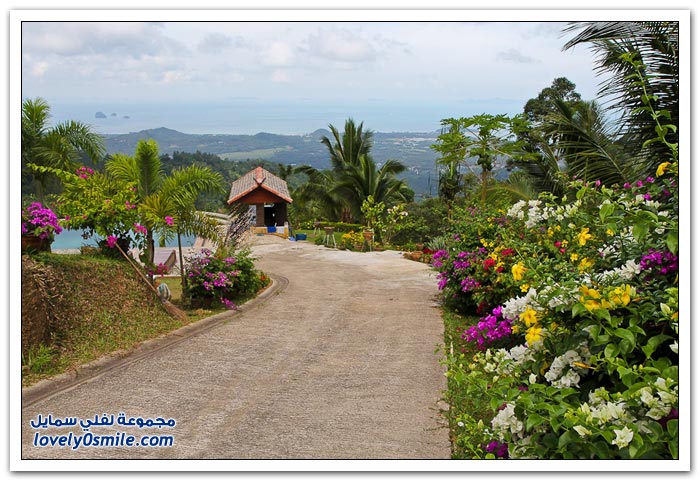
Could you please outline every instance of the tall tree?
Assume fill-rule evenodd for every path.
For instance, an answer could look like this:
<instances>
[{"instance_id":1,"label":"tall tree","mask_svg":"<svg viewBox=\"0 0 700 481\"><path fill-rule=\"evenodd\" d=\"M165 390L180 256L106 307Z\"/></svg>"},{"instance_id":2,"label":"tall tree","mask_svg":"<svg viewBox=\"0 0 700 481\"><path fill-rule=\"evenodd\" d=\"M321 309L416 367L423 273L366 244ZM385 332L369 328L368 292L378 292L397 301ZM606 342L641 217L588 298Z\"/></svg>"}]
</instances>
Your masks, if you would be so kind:
<instances>
[{"instance_id":1,"label":"tall tree","mask_svg":"<svg viewBox=\"0 0 700 481\"><path fill-rule=\"evenodd\" d=\"M50 126L50 108L47 102L41 98L23 100L22 106L21 135L21 153L23 166L33 173L37 198L43 203L48 180L53 176L48 170L38 169L36 166L62 170L71 170L75 168L80 152L84 152L94 163L101 159L105 152L105 148L102 137L91 130L90 126L79 122L69 121Z\"/></svg>"},{"instance_id":2,"label":"tall tree","mask_svg":"<svg viewBox=\"0 0 700 481\"><path fill-rule=\"evenodd\" d=\"M555 101L563 101L569 104L575 104L581 101L581 95L576 90L576 85L565 77L554 78L551 85L541 90L537 97L529 99L526 103L523 109L526 118L533 124L541 123L547 116L556 111Z\"/></svg>"},{"instance_id":3,"label":"tall tree","mask_svg":"<svg viewBox=\"0 0 700 481\"><path fill-rule=\"evenodd\" d=\"M469 157L476 157L476 164L481 167L481 203L486 204L487 184L497 158L511 158L518 152L522 150L521 142L516 140L515 132L523 128L524 120L518 116L511 118L506 115L493 115L485 113L468 117L443 119L441 124L450 128L438 136L437 143L431 147L442 155L438 162L447 164L462 163Z\"/></svg>"}]
</instances>

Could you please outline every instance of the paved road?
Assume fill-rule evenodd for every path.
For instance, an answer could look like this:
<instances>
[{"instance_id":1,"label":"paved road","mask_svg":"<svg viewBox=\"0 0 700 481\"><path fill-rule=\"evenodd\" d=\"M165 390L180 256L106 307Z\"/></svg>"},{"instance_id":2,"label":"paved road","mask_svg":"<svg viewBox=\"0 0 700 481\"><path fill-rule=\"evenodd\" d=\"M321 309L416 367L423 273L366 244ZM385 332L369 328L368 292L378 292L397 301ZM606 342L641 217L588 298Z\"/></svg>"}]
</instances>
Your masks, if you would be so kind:
<instances>
[{"instance_id":1,"label":"paved road","mask_svg":"<svg viewBox=\"0 0 700 481\"><path fill-rule=\"evenodd\" d=\"M326 249L305 243L272 241L254 247L258 266L289 281L278 293L255 307L232 315L229 321L170 346L22 409L22 458L27 459L43 458L192 459L449 459L448 432L437 405L446 384L435 348L442 340L442 325L435 301L435 281L426 265L404 260L395 252L360 254ZM39 415L88 419L104 413L115 416L114 426L90 426L92 436L105 435L173 435L173 447L82 447L76 450L65 447L33 447L35 433L54 436L72 433L73 438L88 433L79 427L30 428ZM175 427L121 427L116 420L120 411L130 417L175 419Z\"/></svg>"}]
</instances>

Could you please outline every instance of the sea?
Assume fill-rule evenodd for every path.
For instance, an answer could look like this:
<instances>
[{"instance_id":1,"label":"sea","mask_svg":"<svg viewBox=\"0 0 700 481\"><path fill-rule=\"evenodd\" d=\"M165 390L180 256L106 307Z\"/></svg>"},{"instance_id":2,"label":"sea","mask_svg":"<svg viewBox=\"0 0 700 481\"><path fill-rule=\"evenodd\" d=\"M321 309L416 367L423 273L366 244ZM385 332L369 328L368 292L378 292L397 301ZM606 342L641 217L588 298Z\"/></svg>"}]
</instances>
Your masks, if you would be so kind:
<instances>
[{"instance_id":1,"label":"sea","mask_svg":"<svg viewBox=\"0 0 700 481\"><path fill-rule=\"evenodd\" d=\"M238 99L215 102L144 103L105 101L88 101L70 102L47 99L51 107L52 123L74 120L91 125L96 132L103 134L119 134L163 127L190 134L228 134L253 135L262 132L285 135L305 135L332 124L341 130L346 120L352 117L357 123L364 122L364 128L379 132L433 132L440 129L440 121L445 118L466 116L487 112L515 114L522 111L522 101L511 99L482 99L448 103L417 102L408 104L389 103L382 101L369 101L361 103L298 101L265 101L257 99Z\"/></svg>"},{"instance_id":2,"label":"sea","mask_svg":"<svg viewBox=\"0 0 700 481\"><path fill-rule=\"evenodd\" d=\"M83 246L96 246L101 237L95 235L84 238L82 230L76 230L64 229L60 234L56 235L50 248L54 251L61 250L68 250L79 249ZM195 237L193 236L182 236L181 241L183 247L189 247L194 245ZM177 247L177 239L174 239L166 243L166 247Z\"/></svg>"}]
</instances>

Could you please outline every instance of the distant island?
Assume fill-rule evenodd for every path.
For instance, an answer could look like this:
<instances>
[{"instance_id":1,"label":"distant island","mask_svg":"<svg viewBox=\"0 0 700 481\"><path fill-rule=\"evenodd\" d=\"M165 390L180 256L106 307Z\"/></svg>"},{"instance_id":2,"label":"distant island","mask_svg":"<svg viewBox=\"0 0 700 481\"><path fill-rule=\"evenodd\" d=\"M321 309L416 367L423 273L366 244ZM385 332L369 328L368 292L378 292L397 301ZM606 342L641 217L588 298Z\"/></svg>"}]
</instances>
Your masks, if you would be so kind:
<instances>
[{"instance_id":1,"label":"distant island","mask_svg":"<svg viewBox=\"0 0 700 481\"><path fill-rule=\"evenodd\" d=\"M103 113L104 112L99 111L95 113L95 118L103 119L108 117Z\"/></svg>"}]
</instances>

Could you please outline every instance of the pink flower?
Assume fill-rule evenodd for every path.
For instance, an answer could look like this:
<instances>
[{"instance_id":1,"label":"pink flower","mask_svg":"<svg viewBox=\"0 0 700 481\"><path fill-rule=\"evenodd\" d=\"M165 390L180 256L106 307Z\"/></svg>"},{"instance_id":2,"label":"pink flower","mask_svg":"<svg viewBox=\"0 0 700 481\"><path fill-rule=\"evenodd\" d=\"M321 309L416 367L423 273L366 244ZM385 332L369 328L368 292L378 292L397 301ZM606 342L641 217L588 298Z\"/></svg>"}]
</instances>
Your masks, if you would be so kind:
<instances>
[{"instance_id":1,"label":"pink flower","mask_svg":"<svg viewBox=\"0 0 700 481\"><path fill-rule=\"evenodd\" d=\"M108 247L110 248L114 248L117 242L117 237L111 235L107 237L106 242Z\"/></svg>"},{"instance_id":2,"label":"pink flower","mask_svg":"<svg viewBox=\"0 0 700 481\"><path fill-rule=\"evenodd\" d=\"M137 223L135 223L134 226L134 230L145 235L147 234L147 228Z\"/></svg>"},{"instance_id":3,"label":"pink flower","mask_svg":"<svg viewBox=\"0 0 700 481\"><path fill-rule=\"evenodd\" d=\"M170 216L165 216L164 219L165 223L170 226L173 225L174 221L174 219Z\"/></svg>"}]
</instances>

